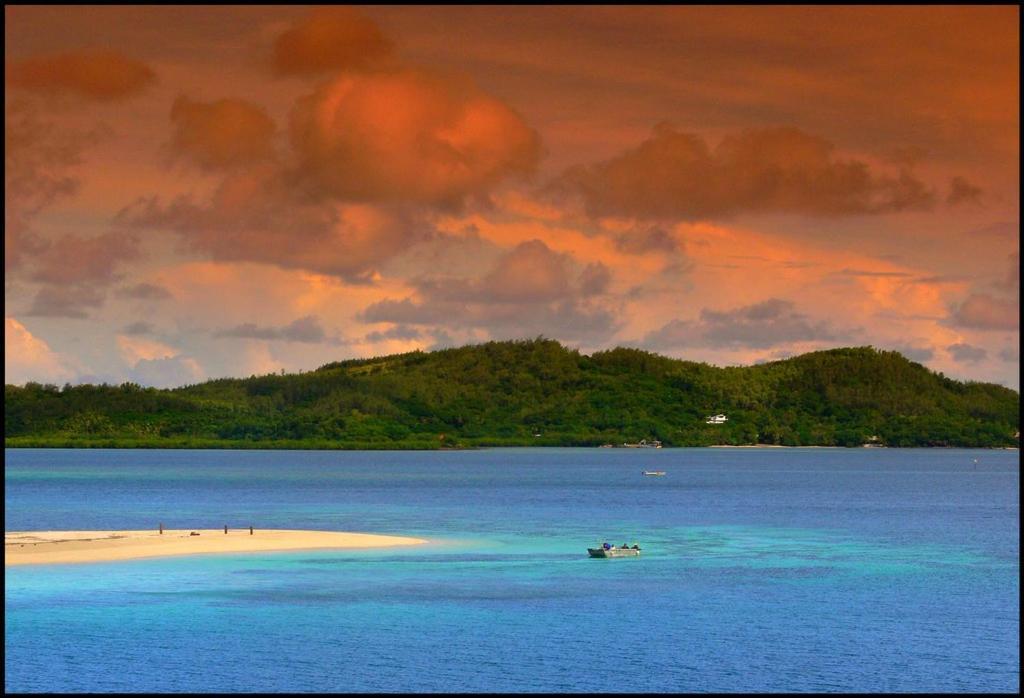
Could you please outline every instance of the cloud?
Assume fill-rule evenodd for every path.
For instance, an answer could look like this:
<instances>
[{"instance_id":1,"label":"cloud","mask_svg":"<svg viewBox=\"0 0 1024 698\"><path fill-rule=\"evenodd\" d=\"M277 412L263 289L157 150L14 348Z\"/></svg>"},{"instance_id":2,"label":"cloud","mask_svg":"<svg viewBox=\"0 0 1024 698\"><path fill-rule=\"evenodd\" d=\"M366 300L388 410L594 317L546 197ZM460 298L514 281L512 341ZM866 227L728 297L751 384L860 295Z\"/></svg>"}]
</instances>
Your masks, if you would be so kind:
<instances>
[{"instance_id":1,"label":"cloud","mask_svg":"<svg viewBox=\"0 0 1024 698\"><path fill-rule=\"evenodd\" d=\"M456 347L458 342L448 333L443 330L438 330L431 333L434 341L427 349L427 351L436 351Z\"/></svg>"},{"instance_id":2,"label":"cloud","mask_svg":"<svg viewBox=\"0 0 1024 698\"><path fill-rule=\"evenodd\" d=\"M920 284L940 285L947 284L961 284L970 280L970 277L954 274L939 274L935 275L917 277L913 279L914 282Z\"/></svg>"},{"instance_id":3,"label":"cloud","mask_svg":"<svg viewBox=\"0 0 1024 698\"><path fill-rule=\"evenodd\" d=\"M81 163L81 155L87 144L103 137L104 131L97 129L86 131L63 127L42 117L38 108L22 101L16 101L5 105L5 230L5 270L12 271L20 269L25 261L46 250L49 242L38 236L32 227L33 220L59 200L73 195L79 189L79 181L73 174L74 167Z\"/></svg>"},{"instance_id":4,"label":"cloud","mask_svg":"<svg viewBox=\"0 0 1024 698\"><path fill-rule=\"evenodd\" d=\"M1015 331L1019 329L1020 284L1019 265L1019 252L1015 251L1007 256L1008 265L1005 275L989 284L989 288L995 289L995 293L975 290L958 306L953 307L945 323L956 327L982 330Z\"/></svg>"},{"instance_id":5,"label":"cloud","mask_svg":"<svg viewBox=\"0 0 1024 698\"><path fill-rule=\"evenodd\" d=\"M82 319L88 316L88 310L96 308L102 305L105 299L105 294L96 288L75 286L58 286L48 285L39 289L34 298L32 304L24 314L28 316L62 317Z\"/></svg>"},{"instance_id":6,"label":"cloud","mask_svg":"<svg viewBox=\"0 0 1024 698\"><path fill-rule=\"evenodd\" d=\"M205 203L197 203L189 197L180 197L165 205L154 198L139 201L118 213L118 223L137 229L169 229L177 232L192 251L208 254L216 261L252 261L336 276L352 282L366 282L379 265L404 250L415 241L429 236L433 230L416 216L402 208L312 201L291 185L284 173L274 165L262 165L229 173Z\"/></svg>"},{"instance_id":7,"label":"cloud","mask_svg":"<svg viewBox=\"0 0 1024 698\"><path fill-rule=\"evenodd\" d=\"M600 284L600 267L590 266L573 281L570 257L550 250L540 239L521 243L498 259L491 269L477 279L425 278L415 282L418 300L411 297L400 300L386 299L367 306L358 316L362 322L387 322L421 326L430 325L455 330L484 330L493 338L518 338L543 334L567 341L598 341L608 339L618 328L618 324L607 310L586 301L585 296L594 294L594 284Z\"/></svg>"},{"instance_id":8,"label":"cloud","mask_svg":"<svg viewBox=\"0 0 1024 698\"><path fill-rule=\"evenodd\" d=\"M53 242L46 251L37 255L36 266L31 278L37 281L57 285L91 284L106 285L117 278L115 270L119 262L137 259L140 255L138 237L129 231L113 231L87 239L74 235L65 235Z\"/></svg>"},{"instance_id":9,"label":"cloud","mask_svg":"<svg viewBox=\"0 0 1024 698\"><path fill-rule=\"evenodd\" d=\"M752 129L725 138L713 149L699 135L680 132L666 122L656 125L651 137L635 148L607 161L572 167L552 184L553 193L579 194L589 215L692 220L709 219L743 213L798 213L821 216L872 214L931 208L934 195L905 168L896 176L875 174L865 162L836 158L832 143L792 127Z\"/></svg>"},{"instance_id":10,"label":"cloud","mask_svg":"<svg viewBox=\"0 0 1024 698\"><path fill-rule=\"evenodd\" d=\"M971 183L961 176L954 176L950 182L950 190L946 200L948 205L953 206L967 203L980 204L983 192L981 188Z\"/></svg>"},{"instance_id":11,"label":"cloud","mask_svg":"<svg viewBox=\"0 0 1024 698\"><path fill-rule=\"evenodd\" d=\"M835 273L841 276L865 277L888 278L903 278L913 276L908 272L884 271L853 269L849 268L845 268Z\"/></svg>"},{"instance_id":12,"label":"cloud","mask_svg":"<svg viewBox=\"0 0 1024 698\"><path fill-rule=\"evenodd\" d=\"M22 267L25 259L44 250L46 246L45 242L35 238L25 226L13 223L5 212L5 219L4 248L5 270L12 273Z\"/></svg>"},{"instance_id":13,"label":"cloud","mask_svg":"<svg viewBox=\"0 0 1024 698\"><path fill-rule=\"evenodd\" d=\"M306 316L297 319L286 325L279 327L264 327L258 326L253 323L244 323L229 329L216 332L214 336L221 337L242 338L272 340L280 340L309 343L320 343L328 339L318 319L314 316Z\"/></svg>"},{"instance_id":14,"label":"cloud","mask_svg":"<svg viewBox=\"0 0 1024 698\"><path fill-rule=\"evenodd\" d=\"M1020 291L1020 268L1019 251L1014 251L1008 255L1008 259L1009 265L1005 276L1003 280L997 283L998 287L1006 291L1015 293L1018 299Z\"/></svg>"},{"instance_id":15,"label":"cloud","mask_svg":"<svg viewBox=\"0 0 1024 698\"><path fill-rule=\"evenodd\" d=\"M542 302L560 298L567 294L569 286L567 257L553 251L542 241L536 239L519 244L510 252L503 256L495 266L483 279L478 290L478 297L488 302Z\"/></svg>"},{"instance_id":16,"label":"cloud","mask_svg":"<svg viewBox=\"0 0 1024 698\"><path fill-rule=\"evenodd\" d=\"M967 233L968 236L988 236L1004 238L1019 238L1019 221L999 221L979 228L972 230Z\"/></svg>"},{"instance_id":17,"label":"cloud","mask_svg":"<svg viewBox=\"0 0 1024 698\"><path fill-rule=\"evenodd\" d=\"M673 235L662 227L637 225L625 232L619 234L614 237L614 241L616 248L623 252L631 254L641 254L653 252L670 253L677 251L680 245Z\"/></svg>"},{"instance_id":18,"label":"cloud","mask_svg":"<svg viewBox=\"0 0 1024 698\"><path fill-rule=\"evenodd\" d=\"M430 305L415 302L411 297L400 300L386 299L375 302L365 308L359 315L359 319L366 323L383 322L417 324L431 324L444 323L449 319L445 308L440 305L444 303L451 303L451 299L433 299Z\"/></svg>"},{"instance_id":19,"label":"cloud","mask_svg":"<svg viewBox=\"0 0 1024 698\"><path fill-rule=\"evenodd\" d=\"M44 208L56 198L73 193L76 188L76 181L67 175L67 168L80 163L80 154L88 135L60 129L52 122L43 120L38 109L24 102L14 102L5 106L5 205L9 206L13 199L20 203L27 212L34 213Z\"/></svg>"},{"instance_id":20,"label":"cloud","mask_svg":"<svg viewBox=\"0 0 1024 698\"><path fill-rule=\"evenodd\" d=\"M30 278L43 284L25 315L80 318L88 317L87 310L103 305L106 295L105 288L119 277L115 269L120 262L137 259L140 255L136 235L123 231L115 231L92 238L65 235L35 253L33 268Z\"/></svg>"},{"instance_id":21,"label":"cloud","mask_svg":"<svg viewBox=\"0 0 1024 698\"><path fill-rule=\"evenodd\" d=\"M73 174L87 145L106 136L109 131L99 127L88 130L66 127L43 118L38 108L22 101L6 105L5 153L5 269L13 275L26 274L29 279L43 283L26 314L36 316L84 318L89 309L101 306L105 295L103 288L117 278L116 270L120 263L140 257L138 239L130 232L116 231L90 237L67 234L54 240L39 234L34 225L37 218L61 199L73 195L79 188L79 181Z\"/></svg>"},{"instance_id":22,"label":"cloud","mask_svg":"<svg viewBox=\"0 0 1024 698\"><path fill-rule=\"evenodd\" d=\"M772 297L762 302L728 311L702 310L698 321L671 320L659 329L647 334L641 344L656 350L662 350L686 347L708 347L726 349L745 348L762 349L793 342L843 341L849 338L848 334L835 328L825 321L816 321L797 311L793 302Z\"/></svg>"},{"instance_id":23,"label":"cloud","mask_svg":"<svg viewBox=\"0 0 1024 698\"><path fill-rule=\"evenodd\" d=\"M196 383L204 380L206 376L202 367L196 359L189 357L175 356L173 357L139 360L129 372L128 379L141 385L159 388L173 388Z\"/></svg>"},{"instance_id":24,"label":"cloud","mask_svg":"<svg viewBox=\"0 0 1024 698\"><path fill-rule=\"evenodd\" d=\"M598 295L606 292L611 280L611 274L609 268L604 264L600 262L592 262L585 267L578 280L578 284L580 289L580 293L585 296Z\"/></svg>"},{"instance_id":25,"label":"cloud","mask_svg":"<svg viewBox=\"0 0 1024 698\"><path fill-rule=\"evenodd\" d=\"M149 66L118 51L102 49L88 49L77 51L39 56L12 63L6 67L6 79L9 86L34 92L47 93L70 93L90 99L105 101L121 99L138 93L155 80L155 74Z\"/></svg>"},{"instance_id":26,"label":"cloud","mask_svg":"<svg viewBox=\"0 0 1024 698\"><path fill-rule=\"evenodd\" d=\"M504 178L532 173L541 154L539 137L512 108L466 81L443 77L426 71L406 68L368 74L345 74L320 87L316 92L297 101L290 118L291 142L299 161L299 177L324 194L352 201L399 201L452 207L460 205L467 197L483 194Z\"/></svg>"},{"instance_id":27,"label":"cloud","mask_svg":"<svg viewBox=\"0 0 1024 698\"><path fill-rule=\"evenodd\" d=\"M13 317L5 317L5 384L18 385L31 381L46 383L59 383L71 380L75 376L77 369L68 358L52 350L45 341L34 336L23 324Z\"/></svg>"},{"instance_id":28,"label":"cloud","mask_svg":"<svg viewBox=\"0 0 1024 698\"><path fill-rule=\"evenodd\" d=\"M207 169L225 168L224 177L205 201L182 195L166 203L155 196L138 200L118 213L117 224L135 230L171 230L180 235L188 250L209 255L218 262L253 261L340 277L355 284L371 281L382 264L435 233L428 221L432 207L459 207L471 197L482 197L506 178L531 173L540 157L540 139L514 110L465 79L448 78L428 71L393 66L387 69L338 75L292 105L290 120L290 151L279 160L270 153L274 126L263 110L239 99L201 103L180 96L171 111L173 147ZM307 59L328 61L319 67L337 67L338 56L321 51L322 42L348 41L351 26L369 27L350 9L317 13L281 38L289 56L304 46L316 49Z\"/></svg>"},{"instance_id":29,"label":"cloud","mask_svg":"<svg viewBox=\"0 0 1024 698\"><path fill-rule=\"evenodd\" d=\"M1017 330L1019 326L1019 302L1008 299L999 298L987 293L973 293L958 307L954 310L949 321L956 326L984 330Z\"/></svg>"},{"instance_id":30,"label":"cloud","mask_svg":"<svg viewBox=\"0 0 1024 698\"><path fill-rule=\"evenodd\" d=\"M892 346L890 350L898 352L910 360L922 363L932 359L934 355L933 349L929 347L917 347L908 345Z\"/></svg>"},{"instance_id":31,"label":"cloud","mask_svg":"<svg viewBox=\"0 0 1024 698\"><path fill-rule=\"evenodd\" d=\"M478 302L461 303L427 297L423 302L416 303L409 299L401 301L381 301L366 308L360 317L366 322L405 322L411 324L439 326L454 330L484 330L493 339L514 339L539 335L552 336L564 341L600 342L608 340L617 330L619 325L607 310L597 307L590 307L571 299L551 303L533 304L485 304Z\"/></svg>"},{"instance_id":32,"label":"cloud","mask_svg":"<svg viewBox=\"0 0 1024 698\"><path fill-rule=\"evenodd\" d=\"M399 324L383 331L372 331L365 336L365 341L375 343L390 340L411 340L420 339L423 335L417 328Z\"/></svg>"},{"instance_id":33,"label":"cloud","mask_svg":"<svg viewBox=\"0 0 1024 698\"><path fill-rule=\"evenodd\" d=\"M705 309L701 311L701 319L705 326L705 337L714 344L730 344L757 347L771 346L780 342L834 340L842 334L833 329L825 322L816 322L796 311L794 303L780 299L770 299L765 301L731 311L722 312Z\"/></svg>"},{"instance_id":34,"label":"cloud","mask_svg":"<svg viewBox=\"0 0 1024 698\"><path fill-rule=\"evenodd\" d=\"M284 75L314 75L325 72L355 68L365 68L388 58L393 54L393 46L373 21L348 6L316 10L279 36L275 42L273 52L273 63L278 73Z\"/></svg>"},{"instance_id":35,"label":"cloud","mask_svg":"<svg viewBox=\"0 0 1024 698\"><path fill-rule=\"evenodd\" d=\"M174 130L171 142L172 148L179 154L189 157L206 170L227 168L269 158L273 155L272 141L276 126L263 108L240 99L222 99L207 103L194 101L185 96L179 96L174 102L170 115Z\"/></svg>"},{"instance_id":36,"label":"cloud","mask_svg":"<svg viewBox=\"0 0 1024 698\"><path fill-rule=\"evenodd\" d=\"M964 343L957 343L947 346L946 348L956 362L961 363L976 363L986 358L987 350Z\"/></svg>"},{"instance_id":37,"label":"cloud","mask_svg":"<svg viewBox=\"0 0 1024 698\"><path fill-rule=\"evenodd\" d=\"M470 302L487 304L514 303L537 304L565 298L571 294L570 271L570 259L567 255L555 252L539 239L533 239L521 243L501 256L487 273L477 280L424 278L415 283L421 293L438 300L454 302Z\"/></svg>"},{"instance_id":38,"label":"cloud","mask_svg":"<svg viewBox=\"0 0 1024 698\"><path fill-rule=\"evenodd\" d=\"M884 151L882 157L888 162L906 167L912 167L920 163L928 154L927 150L919 146L911 145L905 145L901 146L894 146Z\"/></svg>"},{"instance_id":39,"label":"cloud","mask_svg":"<svg viewBox=\"0 0 1024 698\"><path fill-rule=\"evenodd\" d=\"M119 296L136 300L149 301L159 301L172 299L173 295L167 289L160 285L144 282L120 289L117 293Z\"/></svg>"},{"instance_id":40,"label":"cloud","mask_svg":"<svg viewBox=\"0 0 1024 698\"><path fill-rule=\"evenodd\" d=\"M122 357L129 366L134 366L144 359L149 361L176 357L181 353L178 349L154 340L146 339L136 336L128 336L118 335L116 341Z\"/></svg>"},{"instance_id":41,"label":"cloud","mask_svg":"<svg viewBox=\"0 0 1024 698\"><path fill-rule=\"evenodd\" d=\"M135 321L125 326L122 330L123 333L130 336L150 334L154 332L156 328L153 324L145 321Z\"/></svg>"}]
</instances>

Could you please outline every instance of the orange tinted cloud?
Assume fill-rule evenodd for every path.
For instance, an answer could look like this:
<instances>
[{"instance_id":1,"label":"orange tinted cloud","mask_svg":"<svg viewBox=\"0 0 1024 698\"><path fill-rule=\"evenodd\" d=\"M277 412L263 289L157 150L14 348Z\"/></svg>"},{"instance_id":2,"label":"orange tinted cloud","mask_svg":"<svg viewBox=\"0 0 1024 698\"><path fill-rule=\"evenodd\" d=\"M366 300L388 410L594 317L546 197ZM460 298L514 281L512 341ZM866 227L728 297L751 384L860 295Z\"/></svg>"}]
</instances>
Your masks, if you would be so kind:
<instances>
[{"instance_id":1,"label":"orange tinted cloud","mask_svg":"<svg viewBox=\"0 0 1024 698\"><path fill-rule=\"evenodd\" d=\"M945 281L942 285L922 281L919 270L876 258L864 251L836 250L822 241L793 241L749 229L699 223L676 225L675 233L685 240L691 266L685 275L648 275L632 293L626 294L627 304L620 315L629 325L620 337L646 343L653 348L695 360L748 363L765 357L765 350L783 350L797 353L842 344L870 344L887 347L913 347L915 355L923 356L937 348L959 340L959 334L940 323L947 313L948 295L958 291ZM620 265L615 267L616 277L622 277L629 269Z\"/></svg>"},{"instance_id":2,"label":"orange tinted cloud","mask_svg":"<svg viewBox=\"0 0 1024 698\"><path fill-rule=\"evenodd\" d=\"M55 93L73 93L87 98L106 101L123 98L139 92L149 84L155 81L155 73L149 66L118 51L103 49L88 49L26 59L6 66L6 78L9 85L34 92Z\"/></svg>"},{"instance_id":3,"label":"orange tinted cloud","mask_svg":"<svg viewBox=\"0 0 1024 698\"><path fill-rule=\"evenodd\" d=\"M988 352L983 348L964 343L958 343L945 347L955 362L962 363L976 363L986 359Z\"/></svg>"},{"instance_id":4,"label":"orange tinted cloud","mask_svg":"<svg viewBox=\"0 0 1024 698\"><path fill-rule=\"evenodd\" d=\"M14 102L5 106L5 230L5 269L12 272L22 266L25 260L45 251L48 242L37 235L33 228L33 221L57 201L78 192L80 181L75 175L75 166L80 163L83 151L90 140L95 140L98 134L63 128L43 117L38 109L24 102Z\"/></svg>"},{"instance_id":5,"label":"orange tinted cloud","mask_svg":"<svg viewBox=\"0 0 1024 698\"><path fill-rule=\"evenodd\" d=\"M799 342L822 342L849 341L854 335L849 332L836 328L826 321L815 320L798 310L794 303L785 299L771 298L752 305L725 310L703 309L698 321L673 320L645 337L644 345L658 350L677 349L697 346L731 348L765 348Z\"/></svg>"},{"instance_id":6,"label":"orange tinted cloud","mask_svg":"<svg viewBox=\"0 0 1024 698\"><path fill-rule=\"evenodd\" d=\"M83 284L94 284L105 285L117 278L116 269L119 262L136 259L140 256L138 238L132 233L124 231L115 231L91 238L69 235L59 238L43 253L38 257L33 279L39 281L56 285Z\"/></svg>"},{"instance_id":7,"label":"orange tinted cloud","mask_svg":"<svg viewBox=\"0 0 1024 698\"><path fill-rule=\"evenodd\" d=\"M533 240L521 244L501 259L499 264L483 279L482 287L486 295L498 301L539 301L559 298L567 292L569 284L566 257L554 252L539 240Z\"/></svg>"},{"instance_id":8,"label":"orange tinted cloud","mask_svg":"<svg viewBox=\"0 0 1024 698\"><path fill-rule=\"evenodd\" d=\"M419 301L409 297L399 300L386 299L368 305L358 318L368 323L389 322L404 325L430 325L464 331L484 331L492 338L521 337L556 332L560 338L572 341L605 341L618 329L618 323L607 309L589 302L587 297L594 295L608 284L607 269L591 264L574 281L569 256L552 250L539 239L521 243L498 258L490 270L478 279L452 278L424 278L415 282Z\"/></svg>"},{"instance_id":9,"label":"orange tinted cloud","mask_svg":"<svg viewBox=\"0 0 1024 698\"><path fill-rule=\"evenodd\" d=\"M118 296L140 301L163 301L173 299L173 295L161 285L145 282L123 288L118 291Z\"/></svg>"},{"instance_id":10,"label":"orange tinted cloud","mask_svg":"<svg viewBox=\"0 0 1024 698\"><path fill-rule=\"evenodd\" d=\"M772 5L560 6L533 6L519 13L504 7L457 8L447 12L435 7L386 7L372 10L407 43L429 56L470 65L523 108L541 130L561 168L569 160L581 161L589 151L602 158L624 146L625 128L634 131L666 118L700 129L729 129L785 123L795 124L862 152L909 146L926 147L931 159L954 156L985 161L987 173L993 171L993 152L1015 148L1019 126L1019 11L1014 6L836 6ZM580 132L592 132L592 137L577 141ZM556 139L551 128L566 125ZM1000 156L1000 169L1009 162Z\"/></svg>"},{"instance_id":11,"label":"orange tinted cloud","mask_svg":"<svg viewBox=\"0 0 1024 698\"><path fill-rule=\"evenodd\" d=\"M8 117L5 241L9 269L8 306L45 316L46 339L55 350L86 358L97 375L125 378L113 340L127 326L182 350L178 357L143 359L139 365L166 371L195 356L209 376L314 366L342 356L379 354L442 343L542 334L599 348L660 335L676 355L717 363L751 361L845 342L899 348L943 370L957 367L948 346L984 346L989 356L969 366L970 377L1017 381L1015 347L1018 278L996 281L1002 255L1017 246L1019 209L1019 10L1014 7L605 6L463 7L374 6L359 10L388 30L388 38L350 9L312 13L280 6L11 7L6 10L8 65L89 45L114 48L158 68L161 86L109 107L66 86L22 88L8 81L8 104L26 103L38 110L33 122ZM582 162L580 179L561 182L590 209L587 217L573 199L538 196L515 181L532 151L506 139L524 126L541 134L545 177ZM146 255L112 263L59 241L102 238L116 212L139 196L152 197L120 218L147 230L138 236ZM329 341L279 341L295 318L317 317L326 338L344 337L344 350ZM475 131L458 116L480 94L502 106ZM167 168L159 145L169 142L198 169ZM378 311L388 324L367 326L354 316L386 298ZM108 121L110 136L95 145L88 131L96 119ZM651 137L651 126L669 118L673 138ZM45 93L83 95L77 110ZM478 86L434 75L434 69L470 76ZM216 331L233 327L250 338L218 339ZM175 96L188 95L183 107L167 120ZM232 102L241 107L237 119L219 108ZM287 332L318 334L312 322ZM90 315L89 324L51 319ZM652 152L630 159L646 140ZM262 116L289 130L285 139ZM760 334L777 344L753 347ZM67 254L84 258L60 268Z\"/></svg>"},{"instance_id":12,"label":"orange tinted cloud","mask_svg":"<svg viewBox=\"0 0 1024 698\"><path fill-rule=\"evenodd\" d=\"M931 207L934 195L907 170L901 170L897 177L875 174L865 162L835 158L831 142L790 127L752 129L722 139L714 150L697 134L679 132L668 123L655 126L652 136L637 147L605 162L570 168L556 183L556 188L579 193L591 215L617 215L674 219L704 219L750 212L800 213L827 216L855 214L874 214Z\"/></svg>"},{"instance_id":13,"label":"orange tinted cloud","mask_svg":"<svg viewBox=\"0 0 1024 698\"><path fill-rule=\"evenodd\" d=\"M611 281L611 273L609 267L601 262L590 262L581 273L578 280L581 293L586 296L597 295L602 294L606 292Z\"/></svg>"},{"instance_id":14,"label":"orange tinted cloud","mask_svg":"<svg viewBox=\"0 0 1024 698\"><path fill-rule=\"evenodd\" d=\"M180 354L180 350L157 341L143 338L118 335L116 340L122 356L129 365L135 365L141 360L150 360L171 358Z\"/></svg>"},{"instance_id":15,"label":"orange tinted cloud","mask_svg":"<svg viewBox=\"0 0 1024 698\"><path fill-rule=\"evenodd\" d=\"M90 310L100 307L105 299L105 294L90 286L71 286L43 285L35 295L31 305L23 314L30 316L45 317L86 318Z\"/></svg>"},{"instance_id":16,"label":"orange tinted cloud","mask_svg":"<svg viewBox=\"0 0 1024 698\"><path fill-rule=\"evenodd\" d=\"M670 253L680 249L680 243L667 229L657 226L634 225L627 230L615 233L614 239L617 249L629 254L641 254L653 252L660 253Z\"/></svg>"},{"instance_id":17,"label":"orange tinted cloud","mask_svg":"<svg viewBox=\"0 0 1024 698\"><path fill-rule=\"evenodd\" d=\"M1014 331L1019 328L1019 301L995 297L985 293L972 294L956 309L951 318L953 324L962 327L986 330L995 330Z\"/></svg>"},{"instance_id":18,"label":"orange tinted cloud","mask_svg":"<svg viewBox=\"0 0 1024 698\"><path fill-rule=\"evenodd\" d=\"M5 384L20 384L30 380L46 382L57 382L71 378L75 372L74 362L52 350L45 341L33 335L23 324L13 317L5 317Z\"/></svg>"},{"instance_id":19,"label":"orange tinted cloud","mask_svg":"<svg viewBox=\"0 0 1024 698\"><path fill-rule=\"evenodd\" d=\"M317 316L308 315L297 319L281 327L265 326L260 326L253 323L245 323L215 332L215 336L226 337L290 341L312 343L324 342L328 339Z\"/></svg>"},{"instance_id":20,"label":"orange tinted cloud","mask_svg":"<svg viewBox=\"0 0 1024 698\"><path fill-rule=\"evenodd\" d=\"M131 369L128 375L130 381L145 386L151 386L161 388L171 388L198 383L204 380L207 376L203 368L197 360L191 357L175 356L174 357L151 359L140 359Z\"/></svg>"},{"instance_id":21,"label":"orange tinted cloud","mask_svg":"<svg viewBox=\"0 0 1024 698\"><path fill-rule=\"evenodd\" d=\"M75 235L65 235L34 251L29 278L41 284L26 315L82 318L87 316L88 310L100 307L105 300L107 287L120 276L121 263L135 260L141 256L138 237L127 231L114 231L88 238Z\"/></svg>"},{"instance_id":22,"label":"orange tinted cloud","mask_svg":"<svg viewBox=\"0 0 1024 698\"><path fill-rule=\"evenodd\" d=\"M315 11L302 21L279 36L274 45L273 56L275 69L282 74L311 75L333 70L365 67L390 56L393 50L392 44L381 32L373 21L349 7L337 7Z\"/></svg>"},{"instance_id":23,"label":"orange tinted cloud","mask_svg":"<svg viewBox=\"0 0 1024 698\"><path fill-rule=\"evenodd\" d=\"M946 201L950 206L966 203L979 203L983 193L981 188L973 184L961 176L954 176L950 182L950 189Z\"/></svg>"},{"instance_id":24,"label":"orange tinted cloud","mask_svg":"<svg viewBox=\"0 0 1024 698\"><path fill-rule=\"evenodd\" d=\"M270 164L229 172L207 202L199 203L188 197L179 197L165 206L155 199L138 202L118 215L120 223L136 229L168 229L177 232L191 249L220 261L252 261L333 275L351 280L368 280L377 266L430 231L400 211L359 204L340 204L306 199L276 166Z\"/></svg>"},{"instance_id":25,"label":"orange tinted cloud","mask_svg":"<svg viewBox=\"0 0 1024 698\"><path fill-rule=\"evenodd\" d=\"M430 204L457 205L470 195L482 193L507 176L532 172L540 156L540 139L515 110L469 83L409 68L388 72L342 76L299 101L291 114L291 139L304 175L323 190L339 198L370 201L402 200Z\"/></svg>"},{"instance_id":26,"label":"orange tinted cloud","mask_svg":"<svg viewBox=\"0 0 1024 698\"><path fill-rule=\"evenodd\" d=\"M202 167L211 169L235 166L266 158L272 154L272 140L275 130L274 124L263 108L239 99L223 99L206 103L191 100L183 95L175 99L170 116L174 129L171 145L179 152L192 158Z\"/></svg>"}]
</instances>

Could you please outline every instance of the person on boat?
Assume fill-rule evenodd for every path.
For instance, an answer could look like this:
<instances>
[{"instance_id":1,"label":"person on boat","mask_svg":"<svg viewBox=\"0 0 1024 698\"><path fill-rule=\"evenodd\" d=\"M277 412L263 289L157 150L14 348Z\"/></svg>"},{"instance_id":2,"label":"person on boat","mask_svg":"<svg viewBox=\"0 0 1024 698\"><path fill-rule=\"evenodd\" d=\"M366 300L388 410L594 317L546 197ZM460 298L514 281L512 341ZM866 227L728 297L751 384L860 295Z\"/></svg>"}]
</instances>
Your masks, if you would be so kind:
<instances>
[{"instance_id":1,"label":"person on boat","mask_svg":"<svg viewBox=\"0 0 1024 698\"><path fill-rule=\"evenodd\" d=\"M605 542L604 542L602 547L606 550L612 549L610 548L612 547L609 543Z\"/></svg>"},{"instance_id":2,"label":"person on boat","mask_svg":"<svg viewBox=\"0 0 1024 698\"><path fill-rule=\"evenodd\" d=\"M628 549L628 545L625 543L620 547L623 549Z\"/></svg>"},{"instance_id":3,"label":"person on boat","mask_svg":"<svg viewBox=\"0 0 1024 698\"><path fill-rule=\"evenodd\" d=\"M639 546L636 544L635 544L631 547L636 550L640 550Z\"/></svg>"}]
</instances>

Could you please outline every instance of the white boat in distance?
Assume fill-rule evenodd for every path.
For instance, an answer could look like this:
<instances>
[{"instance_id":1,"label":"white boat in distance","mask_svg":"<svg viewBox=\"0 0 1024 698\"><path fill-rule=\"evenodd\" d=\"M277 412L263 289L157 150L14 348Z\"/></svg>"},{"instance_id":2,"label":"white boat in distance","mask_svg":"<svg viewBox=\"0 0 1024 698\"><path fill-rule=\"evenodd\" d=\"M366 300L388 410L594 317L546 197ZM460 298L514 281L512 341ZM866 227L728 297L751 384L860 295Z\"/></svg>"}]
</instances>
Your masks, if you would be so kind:
<instances>
[{"instance_id":1,"label":"white boat in distance","mask_svg":"<svg viewBox=\"0 0 1024 698\"><path fill-rule=\"evenodd\" d=\"M664 471L649 471L645 470L641 472L645 476L663 476L667 473Z\"/></svg>"}]
</instances>

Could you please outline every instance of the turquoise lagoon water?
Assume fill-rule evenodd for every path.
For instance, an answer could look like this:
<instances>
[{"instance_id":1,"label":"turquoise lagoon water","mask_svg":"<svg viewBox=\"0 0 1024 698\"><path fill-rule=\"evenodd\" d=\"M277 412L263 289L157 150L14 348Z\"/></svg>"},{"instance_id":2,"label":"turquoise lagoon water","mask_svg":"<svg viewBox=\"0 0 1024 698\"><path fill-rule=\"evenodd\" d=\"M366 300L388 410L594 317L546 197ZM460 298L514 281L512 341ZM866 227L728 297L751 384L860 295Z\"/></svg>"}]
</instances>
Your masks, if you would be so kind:
<instances>
[{"instance_id":1,"label":"turquoise lagoon water","mask_svg":"<svg viewBox=\"0 0 1024 698\"><path fill-rule=\"evenodd\" d=\"M459 452L6 450L5 525L7 530L172 528L258 527L364 531L427 537L432 543L413 549L248 554L5 568L5 690L10 691L464 692L938 691L1015 692L1019 687L1019 459L1017 451L762 449L499 449ZM642 544L641 558L590 560L584 549L602 540ZM666 477L642 477L642 469L666 470Z\"/></svg>"}]
</instances>

